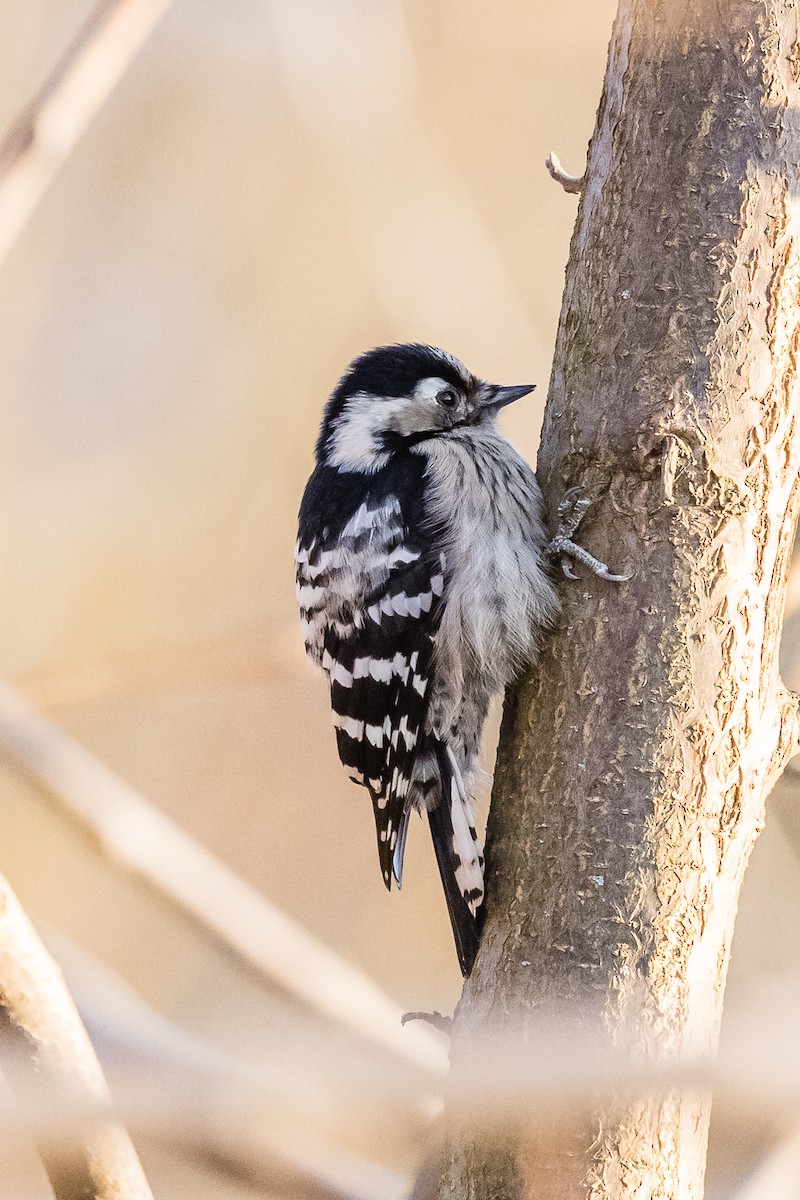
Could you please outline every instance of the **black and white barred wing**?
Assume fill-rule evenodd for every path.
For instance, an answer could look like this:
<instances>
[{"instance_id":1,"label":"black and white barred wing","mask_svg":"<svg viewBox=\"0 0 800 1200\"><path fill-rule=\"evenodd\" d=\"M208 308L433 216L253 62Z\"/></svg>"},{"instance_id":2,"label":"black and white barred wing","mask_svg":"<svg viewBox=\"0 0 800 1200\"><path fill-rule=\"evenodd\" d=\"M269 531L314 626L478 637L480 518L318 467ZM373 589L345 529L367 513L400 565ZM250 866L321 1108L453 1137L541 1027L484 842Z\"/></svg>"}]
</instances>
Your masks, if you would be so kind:
<instances>
[{"instance_id":1,"label":"black and white barred wing","mask_svg":"<svg viewBox=\"0 0 800 1200\"><path fill-rule=\"evenodd\" d=\"M385 884L390 886L392 876L400 883L411 786L416 762L424 755L424 728L431 687L433 648L444 587L442 564L418 539L411 538L397 500L392 495L375 504L365 501L339 533L334 544L315 542L297 546L298 598L305 627L307 649L328 674L339 755L354 780L368 788L373 801L380 863Z\"/></svg>"}]
</instances>

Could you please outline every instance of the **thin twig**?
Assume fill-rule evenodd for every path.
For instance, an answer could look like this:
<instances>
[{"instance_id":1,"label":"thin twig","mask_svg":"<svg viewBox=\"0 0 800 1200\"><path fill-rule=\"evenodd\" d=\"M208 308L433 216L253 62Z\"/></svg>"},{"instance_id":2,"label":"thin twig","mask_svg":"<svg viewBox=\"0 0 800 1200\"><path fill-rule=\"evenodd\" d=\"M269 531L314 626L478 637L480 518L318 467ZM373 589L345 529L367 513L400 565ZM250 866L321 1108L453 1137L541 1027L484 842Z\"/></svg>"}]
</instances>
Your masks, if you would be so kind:
<instances>
[{"instance_id":1,"label":"thin twig","mask_svg":"<svg viewBox=\"0 0 800 1200\"><path fill-rule=\"evenodd\" d=\"M166 1133L163 1149L179 1151L182 1157L209 1173L269 1196L285 1196L295 1200L395 1200L406 1192L405 1181L393 1177L385 1188L339 1187L323 1175L293 1164L265 1151L261 1143L240 1137L222 1137L216 1132L205 1130L195 1137L184 1136L175 1141Z\"/></svg>"},{"instance_id":2,"label":"thin twig","mask_svg":"<svg viewBox=\"0 0 800 1200\"><path fill-rule=\"evenodd\" d=\"M554 151L550 152L544 164L553 179L560 184L564 191L571 194L579 194L583 189L585 182L585 175L577 176L568 174L564 169L558 157Z\"/></svg>"},{"instance_id":3,"label":"thin twig","mask_svg":"<svg viewBox=\"0 0 800 1200\"><path fill-rule=\"evenodd\" d=\"M160 1078L168 1089L180 1084L188 1096L213 1094L220 1113L228 1108L238 1129L237 1115L248 1110L264 1112L256 1127L260 1146L282 1161L293 1146L292 1168L301 1163L318 1174L320 1161L326 1165L326 1176L342 1189L352 1176L333 1169L342 1156L339 1144L343 1105L350 1104L349 1093L376 1096L369 1106L360 1103L353 1119L362 1140L382 1147L387 1123L402 1128L413 1145L419 1144L440 1112L438 1088L420 1087L419 1074L381 1054L353 1056L351 1044L312 1020L300 1025L296 1032L276 1035L264 1062L247 1047L248 1061L214 1046L152 1009L121 977L62 934L47 928L43 934L64 968L68 984L116 1096L130 1096L141 1085L150 1090ZM375 1165L358 1160L355 1169L364 1178ZM341 1085L347 1075L347 1092Z\"/></svg>"},{"instance_id":4,"label":"thin twig","mask_svg":"<svg viewBox=\"0 0 800 1200\"><path fill-rule=\"evenodd\" d=\"M318 1012L438 1079L446 1070L447 1053L433 1033L421 1025L401 1028L402 1009L386 996L378 986L283 913L65 733L41 715L11 686L0 682L0 756L22 768L51 799L115 863L147 884L160 899L169 901L200 930L260 977L280 986Z\"/></svg>"},{"instance_id":5,"label":"thin twig","mask_svg":"<svg viewBox=\"0 0 800 1200\"><path fill-rule=\"evenodd\" d=\"M108 1104L108 1094L102 1071L60 972L49 956L7 882L0 875L0 1023L4 1070L16 1093L48 1103L99 1105ZM57 1149L40 1140L38 1148L57 1200L152 1200L152 1195L128 1135L115 1121L84 1130L84 1136Z\"/></svg>"},{"instance_id":6,"label":"thin twig","mask_svg":"<svg viewBox=\"0 0 800 1200\"><path fill-rule=\"evenodd\" d=\"M34 99L17 118L0 144L0 261L1 265L41 198L73 148L167 8L172 0L100 0Z\"/></svg>"}]
</instances>

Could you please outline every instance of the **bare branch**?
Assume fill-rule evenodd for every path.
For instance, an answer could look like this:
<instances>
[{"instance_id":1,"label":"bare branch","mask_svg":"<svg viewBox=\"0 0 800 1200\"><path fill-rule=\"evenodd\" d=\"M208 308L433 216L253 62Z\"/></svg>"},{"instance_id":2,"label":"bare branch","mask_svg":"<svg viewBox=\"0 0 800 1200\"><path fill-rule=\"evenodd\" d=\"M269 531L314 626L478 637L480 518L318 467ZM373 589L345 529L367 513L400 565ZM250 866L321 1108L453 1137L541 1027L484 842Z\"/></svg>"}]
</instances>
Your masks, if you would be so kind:
<instances>
[{"instance_id":1,"label":"bare branch","mask_svg":"<svg viewBox=\"0 0 800 1200\"><path fill-rule=\"evenodd\" d=\"M64 960L88 1029L108 1070L120 1115L139 1141L191 1161L225 1178L246 1181L254 1187L309 1199L388 1200L402 1193L402 1180L372 1160L337 1150L337 1132L343 1124L380 1146L386 1117L414 1146L429 1144L418 1083L399 1062L353 1062L335 1037L326 1048L319 1030L298 1041L288 1070L273 1058L263 1066L239 1062L156 1014L110 972L58 937L57 950ZM502 1030L483 1028L461 1052L459 1069L450 1083L451 1118L468 1129L541 1128L555 1109L576 1112L605 1097L714 1087L721 1126L731 1137L742 1122L770 1119L777 1132L785 1128L786 1113L797 1109L800 1054L795 1010L789 997L765 1028L754 1011L740 1012L735 1033L716 1060L700 1054L678 1062L657 1063L630 1056L585 1029L576 1036L574 1024L536 1021L522 1043ZM38 1092L27 1107L13 1115L0 1105L0 1158L5 1168L21 1142L31 1136L57 1152L108 1115L106 1104L76 1104L64 1096L44 1097ZM334 1128L324 1122L336 1113Z\"/></svg>"},{"instance_id":2,"label":"bare branch","mask_svg":"<svg viewBox=\"0 0 800 1200\"><path fill-rule=\"evenodd\" d=\"M546 1121L554 1109L579 1111L603 1100L713 1090L721 1124L771 1115L785 1128L786 1114L796 1111L800 1100L800 1050L794 1007L772 1014L768 1031L758 1024L761 1010L748 1010L740 1032L718 1055L698 1053L679 1059L656 1061L612 1045L576 1024L535 1021L522 1038L490 1028L462 1043L460 1064L447 1085L451 1118L467 1127L504 1130ZM171 1038L161 1032L148 1051L142 1037L105 1018L103 1040L116 1072L115 1109L138 1140L177 1146L198 1141L207 1129L218 1131L225 1142L231 1127L261 1130L288 1118L297 1122L309 1108L308 1075L301 1069L278 1078L271 1068L245 1066L178 1029ZM377 1114L412 1110L422 1094L398 1062L377 1070L344 1069L340 1047L338 1058L325 1064L320 1105L349 1124L374 1121ZM14 1114L0 1099L0 1151L24 1133L54 1144L108 1117L107 1102L75 1101L64 1095L46 1101L38 1094ZM276 1161L290 1162L291 1155L278 1155ZM269 1140L264 1151L273 1154Z\"/></svg>"},{"instance_id":3,"label":"bare branch","mask_svg":"<svg viewBox=\"0 0 800 1200\"><path fill-rule=\"evenodd\" d=\"M446 1068L446 1052L434 1034L423 1026L401 1027L402 1010L379 987L284 914L83 748L41 715L7 684L0 684L0 754L26 771L63 813L67 814L104 854L143 882L162 900L167 900L204 933L263 980L282 987L321 1014L431 1075L439 1078Z\"/></svg>"},{"instance_id":4,"label":"bare branch","mask_svg":"<svg viewBox=\"0 0 800 1200\"><path fill-rule=\"evenodd\" d=\"M212 1046L154 1010L108 967L53 929L44 932L64 967L71 991L115 1093L125 1112L144 1095L144 1109L135 1110L137 1134L159 1141L167 1151L195 1158L209 1150L208 1168L265 1185L271 1176L298 1176L294 1196L323 1187L332 1192L368 1197L399 1196L403 1181L371 1159L342 1148L341 1124L358 1129L360 1145L384 1147L387 1128L401 1129L411 1146L428 1137L431 1121L438 1113L437 1097L405 1064L377 1053L352 1055L352 1044L310 1018L293 1033L281 1032L265 1062L244 1061ZM151 1123L141 1130L142 1111ZM158 1114L151 1106L158 1096Z\"/></svg>"},{"instance_id":5,"label":"bare branch","mask_svg":"<svg viewBox=\"0 0 800 1200\"><path fill-rule=\"evenodd\" d=\"M1 265L41 198L73 148L167 8L172 0L101 0L34 99L17 118L0 145L0 261Z\"/></svg>"},{"instance_id":6,"label":"bare branch","mask_svg":"<svg viewBox=\"0 0 800 1200\"><path fill-rule=\"evenodd\" d=\"M285 1196L295 1200L395 1200L405 1192L405 1181L391 1175L382 1186L340 1186L322 1174L266 1151L260 1141L229 1134L222 1136L218 1131L204 1129L194 1136L184 1133L173 1139L168 1132L163 1138L164 1148L179 1151L182 1157L212 1174L270 1196ZM355 1164L361 1175L369 1177L378 1169L363 1160ZM383 1178L389 1172L381 1172Z\"/></svg>"},{"instance_id":7,"label":"bare branch","mask_svg":"<svg viewBox=\"0 0 800 1200\"><path fill-rule=\"evenodd\" d=\"M0 1031L3 1035L4 1068L16 1092L66 1104L108 1105L108 1094L101 1068L59 970L49 956L7 882L0 875ZM152 1200L152 1195L133 1147L124 1129L114 1122L87 1129L84 1142L57 1150L40 1139L39 1150L57 1200L112 1200ZM17 1052L8 1057L10 1047Z\"/></svg>"}]
</instances>

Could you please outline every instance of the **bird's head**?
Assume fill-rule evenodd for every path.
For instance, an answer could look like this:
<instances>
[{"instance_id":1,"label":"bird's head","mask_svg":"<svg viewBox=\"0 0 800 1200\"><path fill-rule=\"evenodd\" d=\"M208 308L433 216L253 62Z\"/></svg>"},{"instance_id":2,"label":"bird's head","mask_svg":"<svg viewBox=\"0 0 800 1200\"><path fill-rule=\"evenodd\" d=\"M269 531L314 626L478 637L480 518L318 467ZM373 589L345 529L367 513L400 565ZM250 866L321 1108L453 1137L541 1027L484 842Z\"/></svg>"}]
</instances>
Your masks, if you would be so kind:
<instances>
[{"instance_id":1,"label":"bird's head","mask_svg":"<svg viewBox=\"0 0 800 1200\"><path fill-rule=\"evenodd\" d=\"M392 454L404 447L432 437L445 436L461 428L494 422L499 409L534 390L532 385L501 387L476 378L460 361L440 349L418 343L374 348L356 359L339 382L325 409L317 450L318 461L342 470L371 473L386 465Z\"/></svg>"}]
</instances>

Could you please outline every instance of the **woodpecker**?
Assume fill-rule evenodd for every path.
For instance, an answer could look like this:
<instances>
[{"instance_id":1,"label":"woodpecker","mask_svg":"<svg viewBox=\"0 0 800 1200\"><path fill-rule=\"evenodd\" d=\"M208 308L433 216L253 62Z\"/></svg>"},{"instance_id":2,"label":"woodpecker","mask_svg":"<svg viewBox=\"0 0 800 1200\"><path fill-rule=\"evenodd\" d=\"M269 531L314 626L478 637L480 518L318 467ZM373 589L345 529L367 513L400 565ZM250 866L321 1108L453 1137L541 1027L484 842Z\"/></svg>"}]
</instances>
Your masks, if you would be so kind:
<instances>
[{"instance_id":1,"label":"woodpecker","mask_svg":"<svg viewBox=\"0 0 800 1200\"><path fill-rule=\"evenodd\" d=\"M296 548L297 592L307 653L327 673L339 757L353 780L368 789L374 810L380 867L386 887L401 886L409 817L413 808L427 814L462 973L470 973L478 946L478 917L484 894L484 860L469 796L490 699L536 658L541 636L559 608L550 576L542 497L534 472L497 430L498 411L534 390L531 385L500 387L474 376L458 359L432 345L408 344L374 348L352 362L327 402L316 447L316 464L302 499Z\"/></svg>"}]
</instances>

